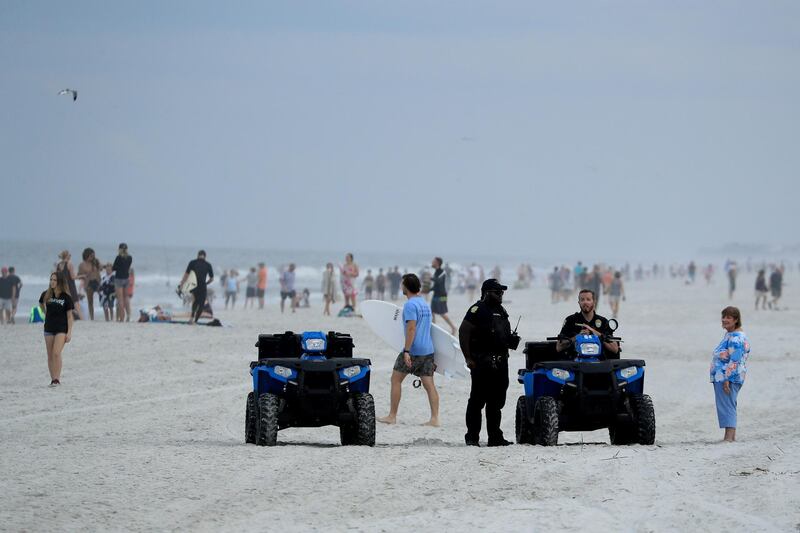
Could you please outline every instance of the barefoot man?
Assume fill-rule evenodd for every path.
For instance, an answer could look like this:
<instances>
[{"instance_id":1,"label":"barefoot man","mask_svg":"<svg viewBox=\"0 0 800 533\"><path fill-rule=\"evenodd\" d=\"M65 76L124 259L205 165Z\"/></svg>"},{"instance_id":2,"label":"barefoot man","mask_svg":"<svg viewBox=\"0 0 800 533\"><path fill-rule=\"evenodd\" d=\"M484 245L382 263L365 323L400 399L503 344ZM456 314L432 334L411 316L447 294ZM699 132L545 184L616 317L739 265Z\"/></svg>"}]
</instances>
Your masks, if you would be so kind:
<instances>
[{"instance_id":1,"label":"barefoot man","mask_svg":"<svg viewBox=\"0 0 800 533\"><path fill-rule=\"evenodd\" d=\"M431 335L432 314L429 305L420 295L421 284L419 278L414 274L406 274L402 278L401 286L403 294L408 300L403 307L403 318L405 326L405 342L403 351L398 355L392 372L391 385L390 411L388 415L377 420L384 423L395 424L401 396L401 387L406 375L411 374L419 377L428 396L431 412L430 420L423 425L439 427L439 396L434 383L434 351Z\"/></svg>"}]
</instances>

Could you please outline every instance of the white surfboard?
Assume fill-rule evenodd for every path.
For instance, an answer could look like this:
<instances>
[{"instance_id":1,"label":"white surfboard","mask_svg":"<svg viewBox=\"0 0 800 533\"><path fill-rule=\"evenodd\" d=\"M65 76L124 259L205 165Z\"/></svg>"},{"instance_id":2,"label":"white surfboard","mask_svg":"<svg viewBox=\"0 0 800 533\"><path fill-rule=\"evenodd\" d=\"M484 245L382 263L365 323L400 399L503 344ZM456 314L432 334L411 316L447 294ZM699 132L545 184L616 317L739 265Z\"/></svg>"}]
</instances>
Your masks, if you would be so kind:
<instances>
[{"instance_id":1,"label":"white surfboard","mask_svg":"<svg viewBox=\"0 0 800 533\"><path fill-rule=\"evenodd\" d=\"M189 272L186 280L184 282L180 287L180 292L183 297L189 296L189 293L197 287L197 280L195 272L193 270Z\"/></svg>"},{"instance_id":2,"label":"white surfboard","mask_svg":"<svg viewBox=\"0 0 800 533\"><path fill-rule=\"evenodd\" d=\"M376 335L399 353L403 348L405 340L405 327L402 317L402 309L393 303L376 300L367 300L359 304L360 311L367 323ZM451 377L468 378L470 374L465 364L458 340L436 324L432 324L431 335L434 346L434 358L437 373Z\"/></svg>"}]
</instances>

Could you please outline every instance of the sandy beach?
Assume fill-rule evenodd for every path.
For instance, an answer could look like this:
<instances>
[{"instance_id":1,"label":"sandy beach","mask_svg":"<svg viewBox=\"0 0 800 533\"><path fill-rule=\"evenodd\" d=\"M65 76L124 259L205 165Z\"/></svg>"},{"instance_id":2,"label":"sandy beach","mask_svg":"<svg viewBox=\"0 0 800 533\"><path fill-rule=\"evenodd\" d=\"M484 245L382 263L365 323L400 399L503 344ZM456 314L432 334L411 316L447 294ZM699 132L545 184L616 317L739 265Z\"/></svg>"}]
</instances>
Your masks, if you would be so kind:
<instances>
[{"instance_id":1,"label":"sandy beach","mask_svg":"<svg viewBox=\"0 0 800 533\"><path fill-rule=\"evenodd\" d=\"M429 414L425 394L406 383L397 426L378 425L376 447L340 447L337 428L281 430L278 447L268 449L244 444L244 406L250 384L248 370L258 333L311 329L351 332L358 354L373 359L372 389L379 417L388 411L389 377L395 354L374 336L362 319L322 318L320 305L282 316L273 301L265 311L218 311L226 329L160 324L78 323L64 354L63 386L50 390L40 324L4 328L0 340L0 465L0 531L108 530L383 531L574 530L655 531L725 530L790 531L800 527L800 429L796 396L800 371L797 346L792 342L800 315L800 298L789 277L782 310L753 312L751 291L742 289L732 303L740 306L752 347L749 376L740 396L738 443L722 444L707 372L711 351L722 336L718 313L728 302L723 284L686 286L680 281L629 282L619 321L625 356L647 359L645 388L656 404L657 434L655 446L610 446L607 432L562 433L558 447L465 448L463 417L470 383L436 377L441 394L442 428L420 427ZM524 340L535 340L556 333L566 315L578 309L574 302L551 305L545 287L507 293L509 315L523 317L519 328ZM521 350L511 356L511 380L502 424L507 438L513 439L514 406L521 391L515 371L523 365ZM450 299L451 316L459 322L469 302L458 294ZM753 286L749 277L742 276L740 287ZM608 316L608 306L601 301L600 313Z\"/></svg>"}]
</instances>

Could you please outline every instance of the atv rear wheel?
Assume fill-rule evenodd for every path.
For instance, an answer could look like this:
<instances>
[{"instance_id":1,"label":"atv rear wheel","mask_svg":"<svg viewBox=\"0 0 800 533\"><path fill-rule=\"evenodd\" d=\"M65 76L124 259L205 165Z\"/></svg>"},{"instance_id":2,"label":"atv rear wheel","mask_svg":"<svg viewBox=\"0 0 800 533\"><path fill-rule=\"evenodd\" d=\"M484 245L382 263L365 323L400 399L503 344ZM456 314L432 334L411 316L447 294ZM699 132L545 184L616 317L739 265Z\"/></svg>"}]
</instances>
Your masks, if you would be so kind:
<instances>
[{"instance_id":1,"label":"atv rear wheel","mask_svg":"<svg viewBox=\"0 0 800 533\"><path fill-rule=\"evenodd\" d=\"M269 393L263 393L258 398L258 411L256 433L256 444L262 446L273 446L277 444L278 422L278 417L281 407L281 399L276 395Z\"/></svg>"},{"instance_id":2,"label":"atv rear wheel","mask_svg":"<svg viewBox=\"0 0 800 533\"><path fill-rule=\"evenodd\" d=\"M352 396L353 407L355 412L355 418L352 423L340 426L340 437L342 445L358 445L375 446L375 441L376 425L374 400L371 394L367 393L359 393Z\"/></svg>"},{"instance_id":3,"label":"atv rear wheel","mask_svg":"<svg viewBox=\"0 0 800 533\"><path fill-rule=\"evenodd\" d=\"M543 396L538 399L535 404L534 409L533 437L534 443L544 446L552 446L557 445L558 441L559 425L559 406L557 401L553 397Z\"/></svg>"},{"instance_id":4,"label":"atv rear wheel","mask_svg":"<svg viewBox=\"0 0 800 533\"><path fill-rule=\"evenodd\" d=\"M527 409L526 396L522 395L518 399L516 410L515 431L516 429L516 442L519 444L534 444L533 433L533 428L527 413Z\"/></svg>"},{"instance_id":5,"label":"atv rear wheel","mask_svg":"<svg viewBox=\"0 0 800 533\"><path fill-rule=\"evenodd\" d=\"M631 406L636 418L636 441L642 445L653 445L655 440L656 426L654 408L651 398L647 395L637 396L630 397Z\"/></svg>"},{"instance_id":6,"label":"atv rear wheel","mask_svg":"<svg viewBox=\"0 0 800 533\"><path fill-rule=\"evenodd\" d=\"M245 428L245 443L256 443L257 412L254 392L250 392L247 397L246 405Z\"/></svg>"}]
</instances>

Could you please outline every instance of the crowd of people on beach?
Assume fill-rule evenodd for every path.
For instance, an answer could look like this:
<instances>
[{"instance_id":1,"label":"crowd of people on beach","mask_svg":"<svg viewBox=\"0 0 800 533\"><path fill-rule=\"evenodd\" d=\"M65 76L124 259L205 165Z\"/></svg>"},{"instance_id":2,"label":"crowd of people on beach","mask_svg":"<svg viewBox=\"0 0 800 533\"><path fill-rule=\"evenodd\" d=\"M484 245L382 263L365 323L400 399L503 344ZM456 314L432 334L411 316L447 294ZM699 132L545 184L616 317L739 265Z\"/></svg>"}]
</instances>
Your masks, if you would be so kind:
<instances>
[{"instance_id":1,"label":"crowd of people on beach","mask_svg":"<svg viewBox=\"0 0 800 533\"><path fill-rule=\"evenodd\" d=\"M430 339L416 338L420 335L430 337L430 323L442 318L453 335L458 335L472 374L472 390L468 406L466 444L476 446L482 409L486 410L490 446L511 444L502 437L499 412L505 401L507 370L496 358L490 367L482 367L469 335L474 326L489 327L479 317L484 305L507 323L507 314L500 304L506 287L501 284L502 271L498 265L490 270L488 280L479 264L453 268L437 256L417 273L401 272L399 266L366 270L364 276L352 253L347 253L342 264L327 263L322 274L321 291L325 315L331 315L331 308L342 294L343 306L337 316L357 316L357 297L362 293L364 299L397 300L401 293L407 298L402 316L415 325L407 330L406 350L398 356L392 375L390 413L379 420L388 424L396 421L403 378L411 374L418 376L429 397L432 415L426 425L438 426L439 399L433 379L433 349ZM135 287L133 260L126 243L120 243L113 262L101 262L92 248L84 248L76 270L69 250L61 251L51 273L47 289L39 296L39 307L31 311L31 321L43 321L51 388L61 385L63 347L71 341L75 320L94 320L95 294L107 321L130 322L130 303ZM619 314L620 302L626 300L625 283L668 276L688 286L696 284L699 272L710 285L716 272L713 263L699 269L695 262L632 269L628 264L618 268L599 263L589 268L579 261L573 267L555 266L547 278L552 304L570 300L577 292L581 311L564 321L574 318L581 332L606 335L607 319L595 313L602 297L607 298L614 318ZM722 325L727 333L713 353L710 377L713 384L720 427L725 429L724 441L735 441L737 398L744 381L751 344L742 329L741 311L729 305L722 312ZM187 324L197 324L202 318L214 318L212 309L214 273L203 249L187 265L177 291L192 305ZM226 309L233 309L243 284L245 292L244 308L264 308L268 274L265 262L251 267L243 277L235 268L225 270L219 280ZM780 309L785 263L759 265L748 260L744 269L755 274L755 309ZM290 263L280 268L278 277L281 313L310 306L310 289L296 290L296 264ZM0 322L13 324L23 284L13 266L3 267L0 279ZM452 289L472 300L480 286L480 297L467 313L459 328L448 316L448 294ZM516 289L530 288L536 278L531 264L520 264L517 270ZM140 321L175 321L175 315L159 306L141 312ZM728 280L729 298L733 297L740 266L730 259L722 266ZM502 346L491 353L503 353ZM495 325L485 331L497 332ZM614 354L613 343L606 348ZM193 284L186 285L191 275Z\"/></svg>"}]
</instances>

